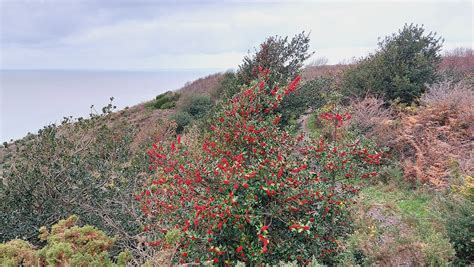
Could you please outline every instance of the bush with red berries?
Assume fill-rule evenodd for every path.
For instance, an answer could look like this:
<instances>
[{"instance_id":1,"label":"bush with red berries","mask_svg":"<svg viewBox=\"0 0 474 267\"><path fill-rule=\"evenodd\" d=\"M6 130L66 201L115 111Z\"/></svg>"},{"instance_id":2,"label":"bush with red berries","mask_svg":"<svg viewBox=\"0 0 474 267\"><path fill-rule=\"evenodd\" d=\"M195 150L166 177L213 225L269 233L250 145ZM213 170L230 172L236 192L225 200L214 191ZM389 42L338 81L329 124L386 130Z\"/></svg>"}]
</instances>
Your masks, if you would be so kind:
<instances>
[{"instance_id":1,"label":"bush with red berries","mask_svg":"<svg viewBox=\"0 0 474 267\"><path fill-rule=\"evenodd\" d=\"M200 153L190 152L180 136L175 139L157 143L148 151L155 173L142 192L136 195L141 204L141 208L148 221L144 228L148 235L148 245L173 251L172 261L180 263L199 262L211 262L217 264L231 264L238 261L250 263L273 263L296 260L301 263L307 263L313 257L320 261L329 263L339 249L338 240L350 231L348 212L362 179L377 175L376 171L381 155L370 150L357 141L318 140L314 142L303 135L296 135L279 125L280 116L276 111L284 97L298 89L300 78L296 78L287 85L269 88L268 71L260 69L260 78L249 87L237 94L213 116L208 133L204 136ZM342 126L348 115L328 114L322 116L337 129Z\"/></svg>"}]
</instances>

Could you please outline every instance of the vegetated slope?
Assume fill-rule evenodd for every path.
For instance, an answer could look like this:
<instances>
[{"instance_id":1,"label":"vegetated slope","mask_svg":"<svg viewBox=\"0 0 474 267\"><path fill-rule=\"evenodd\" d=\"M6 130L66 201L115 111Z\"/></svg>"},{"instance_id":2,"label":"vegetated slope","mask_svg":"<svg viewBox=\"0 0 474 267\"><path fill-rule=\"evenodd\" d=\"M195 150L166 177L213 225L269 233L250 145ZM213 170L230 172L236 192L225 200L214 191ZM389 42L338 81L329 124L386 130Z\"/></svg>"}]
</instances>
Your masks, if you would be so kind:
<instances>
[{"instance_id":1,"label":"vegetated slope","mask_svg":"<svg viewBox=\"0 0 474 267\"><path fill-rule=\"evenodd\" d=\"M464 173L472 173L472 83L470 83L474 67L471 54L444 57L440 66L440 71L450 77L459 77L467 83L467 90L453 96L437 98L437 94L422 99L422 105L415 109L405 107L397 113L397 118L384 118L377 122L371 121L378 115L370 116L372 127L379 128L378 132L371 133L373 138L392 141L384 144L397 148L402 160L399 164L401 169L393 168L388 171L389 180L395 177L418 182L418 180L437 187L445 188L451 185L452 162L456 161ZM429 263L429 258L449 260L452 253L451 247L446 247L446 239L432 233L443 221L438 218L432 220L432 214L424 214L434 208L428 203L432 196L421 199L416 198L405 201L406 196L419 193L408 188L400 194L400 188L391 186L382 186L370 188L363 192L362 197L368 200L357 214L361 218L357 227L366 231L368 222L373 222L373 227L379 227L377 233L365 232L373 243L358 243L352 256L360 252L370 261L380 263ZM196 95L207 95L215 99L215 93L224 78L224 74L216 73L187 84L178 91L181 95L174 109L156 109L147 105L155 100L144 103L110 114L107 121L108 126L120 125L124 123L136 130L130 143L132 153L144 153L144 147L165 136L174 134L167 131L169 118L179 110L187 98ZM319 77L332 77L337 81L342 77L348 65L306 67L302 73L302 81L309 81ZM8 145L8 149L0 148L0 164L8 163L9 158L13 157L17 148L27 145L34 136L30 136ZM400 247L390 252L389 248L395 246L390 237L399 225L406 234L405 247ZM385 254L377 248L380 236L390 236L383 241L384 249L392 254ZM428 239L422 239L423 234L415 231L424 228L431 232ZM396 217L395 221L396 227L382 225L392 216ZM402 138L386 137L390 133L398 133ZM379 195L393 196L394 200L388 201ZM416 250L422 246L425 250L423 256ZM415 209L421 207L422 212L413 212L412 205ZM358 241L368 238L363 233ZM362 106L360 110L367 113L366 107ZM446 103L437 101L441 100L452 99ZM430 246L430 244L440 245L438 247ZM451 91L453 85L447 85ZM435 243L437 237L440 241ZM378 212L383 214L378 217ZM394 202L397 206L393 207Z\"/></svg>"}]
</instances>

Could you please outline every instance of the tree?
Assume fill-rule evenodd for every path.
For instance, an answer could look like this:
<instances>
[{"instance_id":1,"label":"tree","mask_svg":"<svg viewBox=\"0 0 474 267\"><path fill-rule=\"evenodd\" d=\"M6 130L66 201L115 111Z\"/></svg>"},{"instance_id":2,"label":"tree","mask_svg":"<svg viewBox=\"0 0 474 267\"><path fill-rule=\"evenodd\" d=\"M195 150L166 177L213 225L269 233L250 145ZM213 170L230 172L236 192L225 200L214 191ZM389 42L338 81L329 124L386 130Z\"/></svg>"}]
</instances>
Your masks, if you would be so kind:
<instances>
[{"instance_id":1,"label":"tree","mask_svg":"<svg viewBox=\"0 0 474 267\"><path fill-rule=\"evenodd\" d=\"M398 32L386 37L378 43L379 49L376 53L362 60L345 74L343 85L344 90L348 95L364 97L367 93L382 96L387 100L398 100L403 103L410 103L416 100L426 89L425 84L430 84L436 81L437 76L436 71L441 58L439 53L442 45L442 41L440 37L436 37L436 33L431 32L426 34L423 26L405 24L403 28Z\"/></svg>"},{"instance_id":2,"label":"tree","mask_svg":"<svg viewBox=\"0 0 474 267\"><path fill-rule=\"evenodd\" d=\"M268 38L260 45L260 49L255 51L253 56L246 56L239 68L237 75L240 84L247 84L247 85L258 77L258 68L268 69L271 71L272 81L279 81L286 82L290 79L294 79L303 65L304 61L313 55L315 52L308 52L309 46L309 34L307 34L303 31L293 37L291 41L288 41L288 37L273 36Z\"/></svg>"}]
</instances>

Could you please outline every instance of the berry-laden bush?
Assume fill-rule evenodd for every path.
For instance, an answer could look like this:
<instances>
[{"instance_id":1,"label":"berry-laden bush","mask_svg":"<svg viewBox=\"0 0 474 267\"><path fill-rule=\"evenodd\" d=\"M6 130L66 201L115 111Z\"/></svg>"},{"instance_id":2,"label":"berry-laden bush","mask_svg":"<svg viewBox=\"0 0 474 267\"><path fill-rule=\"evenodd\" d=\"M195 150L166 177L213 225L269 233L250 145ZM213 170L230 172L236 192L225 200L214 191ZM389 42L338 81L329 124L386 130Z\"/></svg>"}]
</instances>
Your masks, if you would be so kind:
<instances>
[{"instance_id":1,"label":"berry-laden bush","mask_svg":"<svg viewBox=\"0 0 474 267\"><path fill-rule=\"evenodd\" d=\"M276 111L283 98L297 89L299 76L287 86L268 88L268 71L261 70L261 78L249 88L242 90L218 110L211 121L210 132L206 134L199 155L193 158L179 135L176 140L158 143L148 152L152 159L152 167L156 172L145 189L135 197L142 203L141 209L150 222L143 229L150 234L148 245L175 252L171 260L175 262L206 262L229 265L238 261L250 263L277 263L281 260L307 262L313 257L328 263L338 250L338 240L348 232L350 224L346 216L361 177L375 176L374 167L379 163L380 154L370 152L358 143L328 143L322 140L313 144L302 135L293 135L278 126L281 117ZM326 116L332 125L339 128L343 122L340 113Z\"/></svg>"}]
</instances>

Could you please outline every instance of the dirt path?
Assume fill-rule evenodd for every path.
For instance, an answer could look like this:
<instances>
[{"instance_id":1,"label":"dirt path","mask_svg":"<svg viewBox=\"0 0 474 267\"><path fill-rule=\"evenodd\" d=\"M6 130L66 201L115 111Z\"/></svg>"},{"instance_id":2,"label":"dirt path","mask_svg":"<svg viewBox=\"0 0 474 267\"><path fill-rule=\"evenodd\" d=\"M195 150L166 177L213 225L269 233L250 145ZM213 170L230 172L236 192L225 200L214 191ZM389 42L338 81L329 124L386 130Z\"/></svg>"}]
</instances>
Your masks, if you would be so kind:
<instances>
[{"instance_id":1,"label":"dirt path","mask_svg":"<svg viewBox=\"0 0 474 267\"><path fill-rule=\"evenodd\" d=\"M300 125L302 130L305 134L309 134L310 132L309 128L308 127L308 122L311 115L313 114L312 109L308 109L304 114L300 116L300 117L297 121L299 125Z\"/></svg>"}]
</instances>

